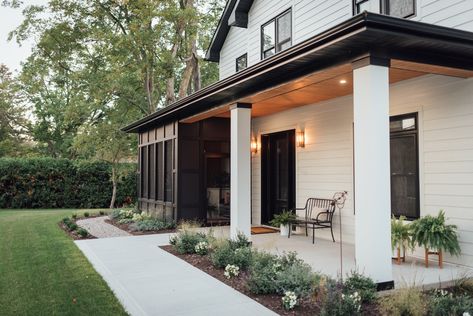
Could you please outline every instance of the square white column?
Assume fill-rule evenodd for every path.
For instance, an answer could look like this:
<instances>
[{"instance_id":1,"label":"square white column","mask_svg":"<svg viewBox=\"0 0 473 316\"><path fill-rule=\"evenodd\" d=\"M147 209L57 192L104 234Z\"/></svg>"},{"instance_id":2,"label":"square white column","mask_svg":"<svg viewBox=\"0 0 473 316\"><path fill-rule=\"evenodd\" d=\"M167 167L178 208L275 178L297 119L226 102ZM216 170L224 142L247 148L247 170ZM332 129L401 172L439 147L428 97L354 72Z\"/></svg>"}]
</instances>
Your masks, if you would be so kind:
<instances>
[{"instance_id":1,"label":"square white column","mask_svg":"<svg viewBox=\"0 0 473 316\"><path fill-rule=\"evenodd\" d=\"M356 212L355 217L355 257L358 270L374 279L378 283L389 286L392 281L391 242L391 233L390 220L391 214L390 189L390 143L389 120L389 65L374 65L369 62L361 64L361 68L354 64L353 78L354 94L354 159Z\"/></svg>"},{"instance_id":2,"label":"square white column","mask_svg":"<svg viewBox=\"0 0 473 316\"><path fill-rule=\"evenodd\" d=\"M250 240L251 236L251 143L251 105L238 103L231 107L231 192L230 211L231 215L230 222L230 237L235 238L238 233L244 233Z\"/></svg>"}]
</instances>

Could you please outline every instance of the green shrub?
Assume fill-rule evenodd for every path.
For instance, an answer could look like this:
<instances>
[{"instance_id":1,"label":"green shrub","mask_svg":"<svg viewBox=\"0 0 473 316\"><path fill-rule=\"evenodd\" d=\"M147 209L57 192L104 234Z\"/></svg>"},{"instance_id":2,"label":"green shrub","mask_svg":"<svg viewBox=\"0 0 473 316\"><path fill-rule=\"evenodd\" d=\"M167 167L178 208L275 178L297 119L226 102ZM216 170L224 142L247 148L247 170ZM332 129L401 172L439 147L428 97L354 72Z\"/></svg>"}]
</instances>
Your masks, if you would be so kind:
<instances>
[{"instance_id":1,"label":"green shrub","mask_svg":"<svg viewBox=\"0 0 473 316\"><path fill-rule=\"evenodd\" d=\"M150 218L151 219L146 219L132 223L129 227L132 231L158 231L166 229L171 229L175 228L175 224L174 222L164 221L158 219Z\"/></svg>"},{"instance_id":2,"label":"green shrub","mask_svg":"<svg viewBox=\"0 0 473 316\"><path fill-rule=\"evenodd\" d=\"M457 295L466 294L472 297L473 297L473 278L465 276L453 281L455 282L452 288L452 292Z\"/></svg>"},{"instance_id":3,"label":"green shrub","mask_svg":"<svg viewBox=\"0 0 473 316\"><path fill-rule=\"evenodd\" d=\"M330 278L326 278L322 281L323 285L322 293L320 293L321 302L321 308L320 315L327 316L345 316L360 315L361 309L361 297L357 292L349 293L344 293L344 286L342 282L338 280L334 280Z\"/></svg>"},{"instance_id":4,"label":"green shrub","mask_svg":"<svg viewBox=\"0 0 473 316\"><path fill-rule=\"evenodd\" d=\"M78 227L78 225L77 224L72 222L72 223L69 224L68 227L69 230L72 231L76 230Z\"/></svg>"},{"instance_id":5,"label":"green shrub","mask_svg":"<svg viewBox=\"0 0 473 316\"><path fill-rule=\"evenodd\" d=\"M106 214L105 211L99 211L99 215L103 216L104 215Z\"/></svg>"},{"instance_id":6,"label":"green shrub","mask_svg":"<svg viewBox=\"0 0 473 316\"><path fill-rule=\"evenodd\" d=\"M413 316L421 316L426 315L427 308L424 295L420 290L413 288L405 288L394 291L394 293L388 296L384 297L380 299L380 310L383 315L396 316L402 316L406 315Z\"/></svg>"},{"instance_id":7,"label":"green shrub","mask_svg":"<svg viewBox=\"0 0 473 316\"><path fill-rule=\"evenodd\" d=\"M68 217L64 217L66 218L63 218L62 222L67 226L69 226L72 222L72 220Z\"/></svg>"},{"instance_id":8,"label":"green shrub","mask_svg":"<svg viewBox=\"0 0 473 316\"><path fill-rule=\"evenodd\" d=\"M298 258L294 252L289 253L278 256L263 252L253 252L252 263L250 270L250 275L248 281L248 286L251 292L255 294L279 294L283 295L286 291L293 291L298 297L307 295L312 292L314 287L320 279L319 275L312 272L311 267Z\"/></svg>"},{"instance_id":9,"label":"green shrub","mask_svg":"<svg viewBox=\"0 0 473 316\"><path fill-rule=\"evenodd\" d=\"M251 264L252 256L252 251L250 247L249 248L247 243L246 246L238 247L245 243L238 243L230 240L226 240L217 244L211 255L211 260L213 265L217 268L224 268L228 265L233 265L238 266L240 270L247 270Z\"/></svg>"},{"instance_id":10,"label":"green shrub","mask_svg":"<svg viewBox=\"0 0 473 316\"><path fill-rule=\"evenodd\" d=\"M183 230L178 233L175 238L176 238L175 242L173 246L176 251L182 254L191 254L195 253L195 247L198 243L203 241L208 242L207 236L203 233L195 232L187 230Z\"/></svg>"},{"instance_id":11,"label":"green shrub","mask_svg":"<svg viewBox=\"0 0 473 316\"><path fill-rule=\"evenodd\" d=\"M236 239L229 239L228 241L232 249L236 249L240 248L249 247L250 245L250 243L247 237L247 236L242 233L238 233Z\"/></svg>"},{"instance_id":12,"label":"green shrub","mask_svg":"<svg viewBox=\"0 0 473 316\"><path fill-rule=\"evenodd\" d=\"M433 293L434 294L430 297L429 306L429 311L432 316L442 316L446 315L457 316L461 316L465 313L473 314L473 298L466 295L455 295L446 291L441 290Z\"/></svg>"},{"instance_id":13,"label":"green shrub","mask_svg":"<svg viewBox=\"0 0 473 316\"><path fill-rule=\"evenodd\" d=\"M73 213L75 214L71 214L73 215L71 216L73 219L77 219L77 214Z\"/></svg>"},{"instance_id":14,"label":"green shrub","mask_svg":"<svg viewBox=\"0 0 473 316\"><path fill-rule=\"evenodd\" d=\"M84 212L84 217L86 217L86 218L90 216L90 213L88 212Z\"/></svg>"},{"instance_id":15,"label":"green shrub","mask_svg":"<svg viewBox=\"0 0 473 316\"><path fill-rule=\"evenodd\" d=\"M114 220L119 219L121 215L121 211L123 210L120 209L114 209L109 215L110 219Z\"/></svg>"},{"instance_id":16,"label":"green shrub","mask_svg":"<svg viewBox=\"0 0 473 316\"><path fill-rule=\"evenodd\" d=\"M41 158L0 158L0 208L105 208L109 206L112 192L112 186L110 181L111 167L109 163L98 161L73 161L65 159ZM125 171L117 188L117 206L133 202L136 196L136 164L124 164Z\"/></svg>"},{"instance_id":17,"label":"green shrub","mask_svg":"<svg viewBox=\"0 0 473 316\"><path fill-rule=\"evenodd\" d=\"M86 229L82 228L78 228L77 230L77 234L83 238L87 237L88 235L88 231Z\"/></svg>"},{"instance_id":18,"label":"green shrub","mask_svg":"<svg viewBox=\"0 0 473 316\"><path fill-rule=\"evenodd\" d=\"M347 277L344 283L344 293L347 294L358 292L360 296L363 303L368 303L373 301L376 297L377 287L375 282L371 278L364 276L356 271L352 271Z\"/></svg>"}]
</instances>

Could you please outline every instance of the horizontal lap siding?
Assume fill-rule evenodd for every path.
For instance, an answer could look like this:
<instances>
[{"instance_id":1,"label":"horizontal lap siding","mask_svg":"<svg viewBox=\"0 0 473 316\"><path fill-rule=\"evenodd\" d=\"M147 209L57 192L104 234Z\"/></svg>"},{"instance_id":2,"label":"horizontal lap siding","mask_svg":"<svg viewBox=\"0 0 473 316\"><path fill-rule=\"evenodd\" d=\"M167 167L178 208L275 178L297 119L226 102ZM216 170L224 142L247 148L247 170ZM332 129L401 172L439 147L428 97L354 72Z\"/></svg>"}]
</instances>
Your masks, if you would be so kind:
<instances>
[{"instance_id":1,"label":"horizontal lap siding","mask_svg":"<svg viewBox=\"0 0 473 316\"><path fill-rule=\"evenodd\" d=\"M473 1L469 0L416 0L420 2L419 15L416 19L423 22L461 29L469 31L473 31Z\"/></svg>"},{"instance_id":2,"label":"horizontal lap siding","mask_svg":"<svg viewBox=\"0 0 473 316\"><path fill-rule=\"evenodd\" d=\"M473 80L431 75L410 80L391 86L390 92L390 115L419 112L420 150L421 215L436 215L440 209L444 209L451 223L458 225L462 250L464 254L461 258L446 257L449 261L473 266ZM344 240L353 244L354 228L352 174L352 110L352 98L349 96L298 108L252 120L252 130L255 135L290 129L304 129L306 134L306 148L297 148L296 159L296 204L301 207L309 196L330 197L336 191L345 190L349 191L349 198L342 213ZM254 224L260 223L261 192L261 171L260 152L252 157L252 211ZM316 235L329 239L329 232L319 230ZM336 236L338 236L339 214L335 217Z\"/></svg>"}]
</instances>

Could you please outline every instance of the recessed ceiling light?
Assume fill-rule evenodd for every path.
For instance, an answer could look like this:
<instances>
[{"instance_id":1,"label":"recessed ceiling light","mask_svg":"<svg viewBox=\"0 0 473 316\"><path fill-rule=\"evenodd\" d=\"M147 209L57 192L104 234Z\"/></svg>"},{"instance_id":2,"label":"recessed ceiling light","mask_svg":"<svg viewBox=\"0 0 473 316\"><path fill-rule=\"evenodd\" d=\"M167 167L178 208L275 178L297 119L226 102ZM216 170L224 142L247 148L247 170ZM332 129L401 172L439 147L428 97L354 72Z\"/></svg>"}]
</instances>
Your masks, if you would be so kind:
<instances>
[{"instance_id":1,"label":"recessed ceiling light","mask_svg":"<svg viewBox=\"0 0 473 316\"><path fill-rule=\"evenodd\" d=\"M343 79L342 79L338 82L341 84L346 84L347 82L347 80Z\"/></svg>"}]
</instances>

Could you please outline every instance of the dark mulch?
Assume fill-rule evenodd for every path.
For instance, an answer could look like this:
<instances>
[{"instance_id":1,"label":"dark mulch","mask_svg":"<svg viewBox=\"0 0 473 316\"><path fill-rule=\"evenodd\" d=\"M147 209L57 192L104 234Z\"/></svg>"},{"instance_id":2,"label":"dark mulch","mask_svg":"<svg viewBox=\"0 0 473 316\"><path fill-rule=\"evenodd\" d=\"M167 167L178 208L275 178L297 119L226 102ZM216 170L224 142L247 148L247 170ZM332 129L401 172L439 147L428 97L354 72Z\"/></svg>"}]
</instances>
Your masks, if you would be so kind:
<instances>
[{"instance_id":1,"label":"dark mulch","mask_svg":"<svg viewBox=\"0 0 473 316\"><path fill-rule=\"evenodd\" d=\"M248 278L248 272L241 271L238 277L230 279L227 279L224 275L222 269L218 269L213 266L210 260L209 256L202 256L195 254L180 254L174 250L172 246L161 246L161 248L178 257L219 280L270 309L275 312L281 315L314 315L318 314L319 308L314 298L307 298L299 301L299 305L292 311L287 311L282 307L281 296L277 295L257 295L250 292L246 286Z\"/></svg>"},{"instance_id":2,"label":"dark mulch","mask_svg":"<svg viewBox=\"0 0 473 316\"><path fill-rule=\"evenodd\" d=\"M105 219L105 222L112 225L133 235L145 235L156 234L175 233L177 229L168 229L149 231L135 231L131 230L130 225L132 224L122 224L117 222L117 221L109 219Z\"/></svg>"},{"instance_id":3,"label":"dark mulch","mask_svg":"<svg viewBox=\"0 0 473 316\"><path fill-rule=\"evenodd\" d=\"M88 236L84 237L78 235L76 231L70 231L67 226L66 226L62 221L58 223L58 226L69 235L72 239L77 240L92 239L96 239L98 238L94 236L89 233ZM77 220L73 220L74 222Z\"/></svg>"}]
</instances>

